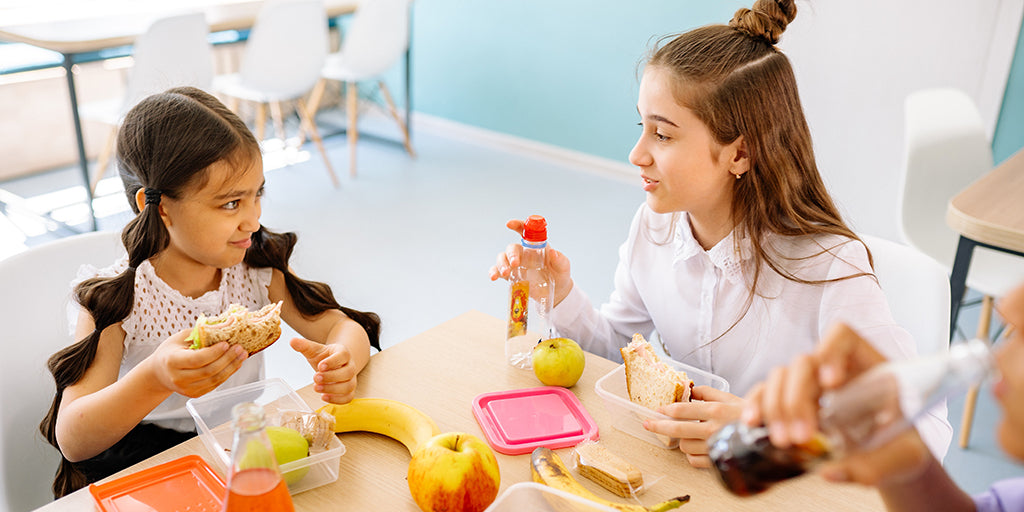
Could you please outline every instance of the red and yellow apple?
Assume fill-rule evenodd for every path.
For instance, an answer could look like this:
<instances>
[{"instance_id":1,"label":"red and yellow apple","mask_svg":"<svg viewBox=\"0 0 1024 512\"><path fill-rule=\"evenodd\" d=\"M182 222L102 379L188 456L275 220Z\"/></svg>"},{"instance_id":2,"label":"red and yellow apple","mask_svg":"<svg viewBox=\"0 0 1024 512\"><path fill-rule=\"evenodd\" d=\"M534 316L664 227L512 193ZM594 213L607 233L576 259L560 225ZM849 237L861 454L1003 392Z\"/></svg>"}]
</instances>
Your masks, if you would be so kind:
<instances>
[{"instance_id":1,"label":"red and yellow apple","mask_svg":"<svg viewBox=\"0 0 1024 512\"><path fill-rule=\"evenodd\" d=\"M500 479L498 464L494 454L488 445L476 436L462 432L446 432L433 437L426 442L413 454L408 471L408 483L412 497L423 512L481 512L493 502L498 494Z\"/></svg>"}]
</instances>

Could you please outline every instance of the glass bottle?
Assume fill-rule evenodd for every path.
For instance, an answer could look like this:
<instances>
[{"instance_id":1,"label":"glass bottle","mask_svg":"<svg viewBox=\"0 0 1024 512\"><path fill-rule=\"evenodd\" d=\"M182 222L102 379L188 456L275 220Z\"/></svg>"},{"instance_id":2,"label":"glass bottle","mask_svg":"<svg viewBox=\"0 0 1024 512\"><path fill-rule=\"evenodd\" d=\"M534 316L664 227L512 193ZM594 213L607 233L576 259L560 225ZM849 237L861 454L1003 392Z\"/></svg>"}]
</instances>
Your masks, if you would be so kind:
<instances>
[{"instance_id":1,"label":"glass bottle","mask_svg":"<svg viewBox=\"0 0 1024 512\"><path fill-rule=\"evenodd\" d=\"M910 360L889 362L874 367L838 390L825 393L819 401L819 432L808 443L783 449L771 445L766 427L752 427L740 422L729 423L709 439L709 455L722 483L734 493L743 496L760 493L779 481L798 476L813 468L816 464L848 449L871 450L884 445L912 426L915 421L930 409L956 392L966 391L969 386L980 381L995 369L994 359L988 344L980 339L952 345L949 351Z\"/></svg>"},{"instance_id":2,"label":"glass bottle","mask_svg":"<svg viewBox=\"0 0 1024 512\"><path fill-rule=\"evenodd\" d=\"M287 486L281 475L271 442L265 428L264 411L260 405L250 402L236 404L232 410L234 436L227 485L228 490L224 508L225 512L294 512L294 507Z\"/></svg>"},{"instance_id":3,"label":"glass bottle","mask_svg":"<svg viewBox=\"0 0 1024 512\"><path fill-rule=\"evenodd\" d=\"M512 269L509 279L510 285L509 316L506 343L506 358L510 365L523 369L532 369L532 348L542 340L556 337L555 331L550 319L554 287L552 278L545 264L547 243L546 222L543 216L533 215L527 219L522 240L522 253L519 266Z\"/></svg>"}]
</instances>

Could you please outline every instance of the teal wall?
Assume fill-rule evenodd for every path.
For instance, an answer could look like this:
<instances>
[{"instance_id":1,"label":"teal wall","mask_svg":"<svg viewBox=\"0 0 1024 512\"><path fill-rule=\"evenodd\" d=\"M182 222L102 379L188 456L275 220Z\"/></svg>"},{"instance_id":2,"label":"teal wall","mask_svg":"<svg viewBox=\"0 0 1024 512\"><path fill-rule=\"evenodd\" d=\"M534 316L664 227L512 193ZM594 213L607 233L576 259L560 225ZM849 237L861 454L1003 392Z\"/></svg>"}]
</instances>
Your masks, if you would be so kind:
<instances>
[{"instance_id":1,"label":"teal wall","mask_svg":"<svg viewBox=\"0 0 1024 512\"><path fill-rule=\"evenodd\" d=\"M633 2L594 2L590 0L516 0L512 1L415 0L414 5L413 52L413 107L416 111L463 123L624 162L639 132L636 105L638 65L655 35L665 35L729 19L736 9L750 1L637 0Z\"/></svg>"},{"instance_id":2,"label":"teal wall","mask_svg":"<svg viewBox=\"0 0 1024 512\"><path fill-rule=\"evenodd\" d=\"M1000 162L1013 154L1024 146L1024 37L1018 37L1016 49L993 142L993 155L996 163ZM1024 22L1020 31L1024 33Z\"/></svg>"},{"instance_id":3,"label":"teal wall","mask_svg":"<svg viewBox=\"0 0 1024 512\"><path fill-rule=\"evenodd\" d=\"M462 123L624 162L639 131L635 109L638 66L654 41L653 37L678 33L700 25L726 22L737 8L750 5L750 0L636 0L632 2L596 2L584 0L414 0L413 37L413 107L416 111ZM1019 40L993 144L995 160L1000 162L1024 145L1024 37ZM400 87L401 75L396 68L388 82Z\"/></svg>"}]
</instances>

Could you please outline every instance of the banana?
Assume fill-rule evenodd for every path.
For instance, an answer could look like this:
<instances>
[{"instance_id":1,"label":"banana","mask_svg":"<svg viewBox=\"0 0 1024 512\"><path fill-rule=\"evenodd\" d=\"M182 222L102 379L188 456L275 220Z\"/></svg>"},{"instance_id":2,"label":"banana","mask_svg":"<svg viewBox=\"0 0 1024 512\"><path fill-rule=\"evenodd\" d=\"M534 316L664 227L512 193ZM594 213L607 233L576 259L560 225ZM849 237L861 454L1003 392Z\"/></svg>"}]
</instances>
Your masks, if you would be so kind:
<instances>
[{"instance_id":1,"label":"banana","mask_svg":"<svg viewBox=\"0 0 1024 512\"><path fill-rule=\"evenodd\" d=\"M358 398L346 404L327 404L316 411L326 411L335 417L334 431L338 433L360 431L372 432L393 438L404 444L411 454L432 437L441 433L436 424L430 417L413 407L398 401L379 398Z\"/></svg>"},{"instance_id":2,"label":"banana","mask_svg":"<svg viewBox=\"0 0 1024 512\"><path fill-rule=\"evenodd\" d=\"M568 492L622 512L662 512L678 508L689 501L689 495L674 498L660 503L648 508L635 504L627 504L606 500L592 493L575 479L558 455L547 447L538 447L531 454L531 472L534 481L547 485L553 488Z\"/></svg>"}]
</instances>

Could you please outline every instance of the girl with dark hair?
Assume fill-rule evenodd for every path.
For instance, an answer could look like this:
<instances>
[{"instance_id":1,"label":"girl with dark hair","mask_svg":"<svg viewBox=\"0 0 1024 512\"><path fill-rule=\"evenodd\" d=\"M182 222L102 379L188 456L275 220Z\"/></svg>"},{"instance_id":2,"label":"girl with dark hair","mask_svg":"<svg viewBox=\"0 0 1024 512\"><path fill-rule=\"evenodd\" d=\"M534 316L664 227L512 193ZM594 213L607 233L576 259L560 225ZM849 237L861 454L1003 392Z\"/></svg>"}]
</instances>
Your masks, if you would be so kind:
<instances>
[{"instance_id":1,"label":"girl with dark hair","mask_svg":"<svg viewBox=\"0 0 1024 512\"><path fill-rule=\"evenodd\" d=\"M288 265L297 235L274 233L259 225L264 179L259 145L242 121L214 97L196 88L176 88L145 98L127 114L117 135L117 161L127 197L136 215L122 231L127 256L107 269L91 270L74 290L81 309L73 343L52 356L48 363L57 386L50 412L40 425L41 433L64 455L52 487L58 497L120 470L195 435L193 421L183 406L188 398L201 396L219 387L231 387L263 379L263 353L248 356L243 348L222 343L193 351L185 339L199 315L216 316L234 302L251 309L282 301L281 318L304 337L291 340L291 347L304 356L315 371L313 384L325 402L344 403L353 399L358 374L368 363L371 345L379 350L379 320L376 315L339 306L327 284L297 278Z\"/></svg>"},{"instance_id":2,"label":"girl with dark hair","mask_svg":"<svg viewBox=\"0 0 1024 512\"><path fill-rule=\"evenodd\" d=\"M723 424L739 417L744 392L796 354L809 351L833 322L843 319L870 333L880 351L893 359L915 355L915 344L909 333L894 323L883 293L874 279L870 252L841 218L819 175L791 64L775 44L796 13L794 0L756 0L752 9L740 8L728 24L701 27L659 43L643 69L637 106L642 131L628 159L639 168L646 200L635 215L615 273L615 289L608 302L596 310L573 282L567 256L549 248L547 266L552 272L555 285L552 318L560 334L577 340L585 349L615 360L634 333L656 334L671 358L724 377L738 396L701 385L693 389L693 402L671 404L660 411L674 419L644 423L648 430L681 440L678 445L693 466L708 466L706 439ZM921 422L920 428L939 459L945 454L952 432L943 407ZM491 279L505 278L519 261L520 247L511 244L490 271ZM522 233L522 221L512 220L506 226Z\"/></svg>"}]
</instances>

